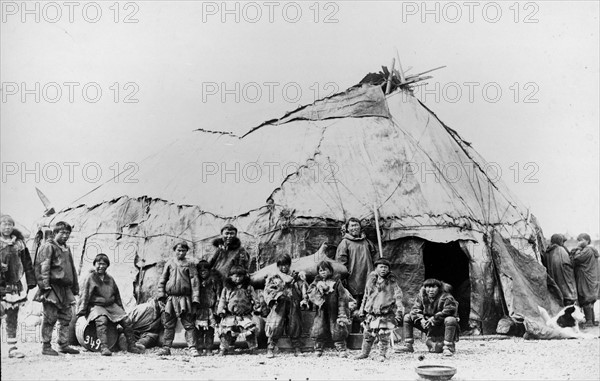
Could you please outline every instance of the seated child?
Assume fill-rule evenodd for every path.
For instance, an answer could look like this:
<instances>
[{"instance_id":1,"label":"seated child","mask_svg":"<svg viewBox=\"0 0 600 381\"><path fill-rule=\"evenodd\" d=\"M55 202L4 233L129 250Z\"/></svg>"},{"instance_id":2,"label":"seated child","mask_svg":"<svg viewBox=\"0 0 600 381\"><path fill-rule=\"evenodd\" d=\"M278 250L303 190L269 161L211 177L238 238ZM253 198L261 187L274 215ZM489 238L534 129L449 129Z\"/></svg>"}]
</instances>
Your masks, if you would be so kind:
<instances>
[{"instance_id":1,"label":"seated child","mask_svg":"<svg viewBox=\"0 0 600 381\"><path fill-rule=\"evenodd\" d=\"M198 285L199 281L196 266L185 258L189 248L188 244L184 241L176 244L173 249L177 258L172 258L166 262L158 287L158 294L160 302L165 302L165 306L162 315L164 329L163 348L157 353L160 355L171 355L170 349L174 339L176 323L179 317L185 331L185 337L189 352L191 356L195 357L199 356L196 346L196 339L194 323L195 319L194 313L194 309L198 308L200 302L199 289Z\"/></svg>"},{"instance_id":2,"label":"seated child","mask_svg":"<svg viewBox=\"0 0 600 381\"><path fill-rule=\"evenodd\" d=\"M378 360L382 362L385 361L390 341L390 335L397 325L401 325L404 312L404 308L402 302L402 292L398 284L397 278L390 270L390 262L384 258L380 258L375 261L375 270L369 274L361 307L359 312L360 316L366 316L363 325L363 334L362 353L355 359L363 359L368 358L373 344L376 338L379 338L379 348L380 352Z\"/></svg>"},{"instance_id":3,"label":"seated child","mask_svg":"<svg viewBox=\"0 0 600 381\"><path fill-rule=\"evenodd\" d=\"M330 261L321 261L317 266L318 275L308 288L308 292L309 300L316 306L316 314L311 332L311 337L315 339L315 354L318 358L322 355L325 341L330 334L340 357L347 357L346 342L348 335L348 328L350 324L349 315L348 299L346 297L346 291L342 285L340 280L333 276L333 268Z\"/></svg>"},{"instance_id":4,"label":"seated child","mask_svg":"<svg viewBox=\"0 0 600 381\"><path fill-rule=\"evenodd\" d=\"M270 312L266 320L265 330L268 341L267 358L273 358L276 344L285 331L290 338L295 357L301 352L302 342L300 338L302 330L302 320L301 309L308 309L308 299L306 277L304 273L290 272L291 258L288 254L283 254L277 258L277 264L278 272L272 274L267 277L263 293L266 304L270 308Z\"/></svg>"},{"instance_id":5,"label":"seated child","mask_svg":"<svg viewBox=\"0 0 600 381\"><path fill-rule=\"evenodd\" d=\"M258 328L252 318L252 313L259 314L262 308L260 301L255 293L246 270L240 266L231 266L228 277L225 281L217 309L217 314L221 317L221 321L219 325L220 348L219 355L224 356L235 342L238 336L245 337L250 353L253 354L258 345L257 340Z\"/></svg>"},{"instance_id":6,"label":"seated child","mask_svg":"<svg viewBox=\"0 0 600 381\"><path fill-rule=\"evenodd\" d=\"M395 352L414 352L413 343L414 343L413 332L413 327L427 333L427 337L441 336L443 333L444 339L442 350L445 356L452 356L455 351L455 340L458 335L458 303L450 293L450 286L436 279L426 279L409 313L404 316L404 325L405 343L404 347L398 348ZM432 353L436 349L430 349Z\"/></svg>"},{"instance_id":7,"label":"seated child","mask_svg":"<svg viewBox=\"0 0 600 381\"><path fill-rule=\"evenodd\" d=\"M124 310L118 287L113 277L112 277L105 272L110 264L107 254L100 253L95 258L93 262L95 269L90 271L89 276L85 279L83 287L80 292L79 305L78 304L77 316L86 316L88 322L95 321L97 337L100 341L101 356L111 356L112 353L108 346L108 338L107 333L109 320L114 323L122 325L127 342L127 350L132 353L142 353L141 348L137 348L132 326L132 322Z\"/></svg>"},{"instance_id":8,"label":"seated child","mask_svg":"<svg viewBox=\"0 0 600 381\"><path fill-rule=\"evenodd\" d=\"M219 272L211 270L209 263L205 259L198 262L197 267L199 278L199 284L200 304L195 314L196 315L195 324L198 332L197 343L197 348L204 355L212 355L211 351L214 341L215 328L217 324L215 316L217 306L222 289L222 280Z\"/></svg>"}]
</instances>

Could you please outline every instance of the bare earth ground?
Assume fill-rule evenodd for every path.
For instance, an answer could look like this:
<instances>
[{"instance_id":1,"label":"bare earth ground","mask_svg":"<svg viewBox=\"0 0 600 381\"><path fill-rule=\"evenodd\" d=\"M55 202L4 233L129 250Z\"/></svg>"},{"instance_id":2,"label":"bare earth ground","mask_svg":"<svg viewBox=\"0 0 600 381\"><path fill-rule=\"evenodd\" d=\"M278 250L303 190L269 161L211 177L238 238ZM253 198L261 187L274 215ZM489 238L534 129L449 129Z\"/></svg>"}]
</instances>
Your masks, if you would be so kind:
<instances>
[{"instance_id":1,"label":"bare earth ground","mask_svg":"<svg viewBox=\"0 0 600 381\"><path fill-rule=\"evenodd\" d=\"M388 379L401 380L414 380L418 378L414 370L417 365L442 364L454 366L458 371L452 380L539 380L543 379L600 380L600 349L599 328L593 328L585 331L594 335L594 339L538 341L526 341L520 338L512 338L501 340L471 340L461 339L457 344L457 354L449 359L439 354L428 354L424 342L417 341L414 354L391 354L391 358L383 364L370 359L362 361L338 358L333 350L328 351L320 358L314 358L311 352L295 357L290 353L281 352L273 359L267 359L263 349L253 356L242 352L222 357L215 356L190 358L184 349L175 349L171 357L158 357L155 348L142 355L135 355L118 352L111 357L101 357L99 353L85 352L79 355L41 356L41 344L32 342L20 343L20 348L27 356L23 359L8 358L6 341L2 341L1 366L1 380L183 380L216 379L242 380L249 379L274 380L292 380L349 379L372 380ZM352 350L351 356L359 355L359 350ZM426 357L421 361L417 358L422 355Z\"/></svg>"}]
</instances>

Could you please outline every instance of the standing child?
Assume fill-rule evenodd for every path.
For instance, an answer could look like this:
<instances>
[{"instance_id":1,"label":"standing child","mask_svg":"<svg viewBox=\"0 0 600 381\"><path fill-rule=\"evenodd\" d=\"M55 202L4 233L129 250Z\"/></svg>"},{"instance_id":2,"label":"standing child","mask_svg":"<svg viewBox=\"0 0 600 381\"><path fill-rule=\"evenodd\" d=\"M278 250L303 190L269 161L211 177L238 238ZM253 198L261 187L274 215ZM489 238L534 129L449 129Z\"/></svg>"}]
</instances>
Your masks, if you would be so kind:
<instances>
[{"instance_id":1,"label":"standing child","mask_svg":"<svg viewBox=\"0 0 600 381\"><path fill-rule=\"evenodd\" d=\"M263 294L268 307L270 307L270 312L266 320L265 330L268 341L267 358L273 358L276 344L285 331L290 338L294 351L294 355L298 356L301 351L302 343L300 337L302 329L302 322L301 309L308 309L308 299L306 278L304 273L290 272L291 262L291 257L286 254L282 254L276 261L278 272L272 274L267 277Z\"/></svg>"},{"instance_id":2,"label":"standing child","mask_svg":"<svg viewBox=\"0 0 600 381\"><path fill-rule=\"evenodd\" d=\"M234 266L230 268L228 277L225 281L219 302L217 312L221 319L219 330L220 342L220 348L219 355L224 356L235 342L238 336L244 336L251 354L253 354L258 345L257 340L258 328L252 318L252 313L259 313L261 309L261 304L255 293L246 270L240 266Z\"/></svg>"},{"instance_id":3,"label":"standing child","mask_svg":"<svg viewBox=\"0 0 600 381\"><path fill-rule=\"evenodd\" d=\"M318 357L322 356L325 340L330 333L340 357L347 357L346 343L346 339L348 335L348 326L350 326L348 301L345 295L346 291L342 285L340 280L333 276L333 267L329 261L321 261L317 266L318 275L308 289L309 300L316 306L316 314L311 332L311 337L315 339L315 355Z\"/></svg>"},{"instance_id":4,"label":"standing child","mask_svg":"<svg viewBox=\"0 0 600 381\"><path fill-rule=\"evenodd\" d=\"M196 318L195 323L198 331L197 346L198 350L204 355L212 355L211 349L214 343L215 328L217 324L215 319L216 309L222 289L222 280L219 273L211 270L209 263L205 260L200 260L197 265L197 269L199 277L199 284L200 304L195 314Z\"/></svg>"},{"instance_id":5,"label":"standing child","mask_svg":"<svg viewBox=\"0 0 600 381\"><path fill-rule=\"evenodd\" d=\"M403 317L404 311L402 300L403 295L398 283L396 276L390 272L390 262L384 258L380 258L375 261L375 271L371 272L367 280L364 297L362 303L359 314L366 317L363 324L363 334L362 353L355 359L363 359L368 358L373 344L376 338L379 338L379 348L380 352L378 360L382 362L385 361L390 341L390 335L397 325L401 325Z\"/></svg>"},{"instance_id":6,"label":"standing child","mask_svg":"<svg viewBox=\"0 0 600 381\"><path fill-rule=\"evenodd\" d=\"M185 337L189 352L191 356L195 357L199 356L196 346L196 338L194 324L193 306L198 308L200 301L198 284L199 282L196 266L185 258L190 246L185 242L179 242L173 248L177 258L167 260L158 287L158 295L160 300L165 302L165 307L162 314L162 318L164 329L164 344L162 349L157 353L160 355L171 355L170 349L173 342L177 320L179 318L185 330Z\"/></svg>"},{"instance_id":7,"label":"standing child","mask_svg":"<svg viewBox=\"0 0 600 381\"><path fill-rule=\"evenodd\" d=\"M26 356L17 349L17 340L16 336L17 330L19 309L27 301L27 291L35 287L36 283L34 270L29 252L25 244L23 235L16 229L14 229L15 221L8 215L2 215L0 218L0 260L0 318L6 313L6 322L7 342L9 346L9 358L22 358ZM21 279L25 274L28 289L24 289Z\"/></svg>"}]
</instances>

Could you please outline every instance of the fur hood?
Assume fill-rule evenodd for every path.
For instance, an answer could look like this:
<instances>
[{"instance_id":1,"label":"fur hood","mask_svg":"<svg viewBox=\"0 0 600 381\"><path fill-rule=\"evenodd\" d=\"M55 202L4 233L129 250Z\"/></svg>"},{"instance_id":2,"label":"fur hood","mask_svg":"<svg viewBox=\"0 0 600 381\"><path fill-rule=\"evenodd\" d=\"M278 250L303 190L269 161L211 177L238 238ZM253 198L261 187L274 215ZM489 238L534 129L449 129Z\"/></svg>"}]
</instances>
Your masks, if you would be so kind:
<instances>
[{"instance_id":1,"label":"fur hood","mask_svg":"<svg viewBox=\"0 0 600 381\"><path fill-rule=\"evenodd\" d=\"M231 290L236 288L238 286L228 277L226 277L224 283L224 287ZM241 288L246 288L251 284L250 282L250 278L247 274L243 279L241 283Z\"/></svg>"},{"instance_id":2,"label":"fur hood","mask_svg":"<svg viewBox=\"0 0 600 381\"><path fill-rule=\"evenodd\" d=\"M234 237L229 247L227 248L230 250L235 250L241 247L241 242L239 238L235 237ZM224 238L220 237L212 241L213 246L217 248L224 246Z\"/></svg>"},{"instance_id":3,"label":"fur hood","mask_svg":"<svg viewBox=\"0 0 600 381\"><path fill-rule=\"evenodd\" d=\"M446 293L451 294L452 288L453 287L449 284L442 281L442 287L441 291L436 297L442 294ZM421 287L419 292L424 301L425 300L428 298L428 297L425 291L425 287Z\"/></svg>"},{"instance_id":4,"label":"fur hood","mask_svg":"<svg viewBox=\"0 0 600 381\"><path fill-rule=\"evenodd\" d=\"M373 272L370 272L367 278L367 284L371 284L377 280L378 275L376 271L371 271ZM390 271L386 277L385 276L385 281L389 283L389 282L394 281L398 284L398 279L396 275L392 272Z\"/></svg>"},{"instance_id":5,"label":"fur hood","mask_svg":"<svg viewBox=\"0 0 600 381\"><path fill-rule=\"evenodd\" d=\"M366 237L365 233L361 232L361 234L359 237L355 237L349 233L345 233L343 237L343 239L347 239L353 241L361 241L365 239L366 239Z\"/></svg>"}]
</instances>

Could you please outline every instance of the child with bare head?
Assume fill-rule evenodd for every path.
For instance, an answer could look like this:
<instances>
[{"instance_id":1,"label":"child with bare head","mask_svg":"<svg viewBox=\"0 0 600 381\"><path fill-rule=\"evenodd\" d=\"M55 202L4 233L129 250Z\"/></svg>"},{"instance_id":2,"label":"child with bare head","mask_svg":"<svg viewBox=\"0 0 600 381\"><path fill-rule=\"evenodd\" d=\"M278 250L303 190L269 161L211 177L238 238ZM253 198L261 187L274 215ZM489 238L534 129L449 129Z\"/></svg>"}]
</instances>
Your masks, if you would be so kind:
<instances>
[{"instance_id":1,"label":"child with bare head","mask_svg":"<svg viewBox=\"0 0 600 381\"><path fill-rule=\"evenodd\" d=\"M205 259L198 262L197 267L199 278L199 287L200 303L195 313L195 323L198 334L197 339L197 349L204 355L212 355L211 349L214 343L214 335L217 324L216 317L216 309L222 289L222 280L219 273L212 270L209 264Z\"/></svg>"},{"instance_id":2,"label":"child with bare head","mask_svg":"<svg viewBox=\"0 0 600 381\"><path fill-rule=\"evenodd\" d=\"M170 348L173 342L177 320L179 318L185 330L185 337L190 355L194 357L199 356L196 346L196 339L194 321L195 321L194 310L198 308L200 304L200 298L198 285L199 281L196 266L191 262L186 259L186 255L189 250L189 246L185 241L181 241L173 246L175 257L168 260L165 264L162 275L159 282L158 291L159 300L165 303L162 319L164 327L164 345L158 355L171 355Z\"/></svg>"},{"instance_id":3,"label":"child with bare head","mask_svg":"<svg viewBox=\"0 0 600 381\"><path fill-rule=\"evenodd\" d=\"M315 354L318 358L322 355L324 348L324 343L330 335L332 339L340 357L347 357L346 343L346 339L348 335L348 326L350 325L349 314L348 300L346 296L346 291L338 278L334 276L333 266L330 261L322 261L317 266L317 275L309 287L308 292L309 300L316 306L316 314L311 332L311 337L315 339Z\"/></svg>"},{"instance_id":4,"label":"child with bare head","mask_svg":"<svg viewBox=\"0 0 600 381\"><path fill-rule=\"evenodd\" d=\"M278 257L276 262L278 271L272 274L267 277L263 293L265 301L270 309L269 315L266 320L265 330L268 340L267 357L270 358L274 357L274 351L278 340L285 332L290 338L296 356L300 355L302 344L300 338L302 327L302 320L301 309L308 308L308 299L306 277L303 272L299 273L291 270L291 258L288 254L283 254Z\"/></svg>"},{"instance_id":5,"label":"child with bare head","mask_svg":"<svg viewBox=\"0 0 600 381\"><path fill-rule=\"evenodd\" d=\"M250 283L250 279L246 270L240 266L233 266L229 271L228 277L225 281L217 309L217 314L221 317L221 321L219 325L220 347L219 355L226 355L233 345L238 337L243 337L247 343L250 353L253 354L258 345L257 340L258 327L253 318L253 314L260 314L262 307L261 303Z\"/></svg>"}]
</instances>

